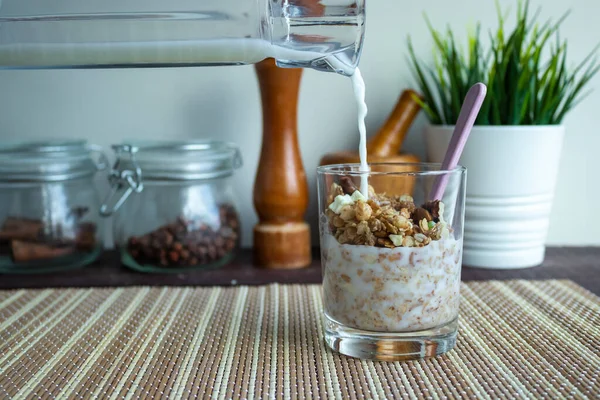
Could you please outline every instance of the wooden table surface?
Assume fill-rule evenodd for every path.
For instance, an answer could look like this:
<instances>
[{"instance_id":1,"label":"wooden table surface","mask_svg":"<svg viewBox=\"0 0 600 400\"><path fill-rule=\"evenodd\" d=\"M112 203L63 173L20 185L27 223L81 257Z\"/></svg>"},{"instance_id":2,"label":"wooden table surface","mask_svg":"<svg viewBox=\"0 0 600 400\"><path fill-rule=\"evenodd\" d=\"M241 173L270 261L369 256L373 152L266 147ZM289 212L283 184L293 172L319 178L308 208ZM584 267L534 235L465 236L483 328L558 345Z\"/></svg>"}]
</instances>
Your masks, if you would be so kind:
<instances>
[{"instance_id":1,"label":"wooden table surface","mask_svg":"<svg viewBox=\"0 0 600 400\"><path fill-rule=\"evenodd\" d=\"M314 252L313 262L308 268L293 270L268 270L257 268L252 265L252 256L250 250L243 250L233 262L219 269L190 271L186 273L156 274L147 274L133 271L121 266L116 252L112 251L107 252L94 264L82 269L45 274L27 275L0 275L0 289L59 287L95 287L118 286L186 286L209 285L253 285L271 283L321 283L321 269L317 251ZM462 281L485 280L529 279L533 280L552 279L569 279L586 288L597 295L600 295L600 247L554 247L548 249L543 265L533 268L514 270L491 270L462 267Z\"/></svg>"}]
</instances>

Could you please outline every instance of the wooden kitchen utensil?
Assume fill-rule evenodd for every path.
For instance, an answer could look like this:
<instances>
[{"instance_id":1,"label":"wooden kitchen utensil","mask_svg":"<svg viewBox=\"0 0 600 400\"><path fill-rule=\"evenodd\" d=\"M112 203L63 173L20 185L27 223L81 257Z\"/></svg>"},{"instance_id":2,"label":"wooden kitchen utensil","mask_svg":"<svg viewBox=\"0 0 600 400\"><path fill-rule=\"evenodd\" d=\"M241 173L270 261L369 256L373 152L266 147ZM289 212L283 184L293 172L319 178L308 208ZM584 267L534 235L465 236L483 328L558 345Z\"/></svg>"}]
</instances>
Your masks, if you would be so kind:
<instances>
[{"instance_id":1,"label":"wooden kitchen utensil","mask_svg":"<svg viewBox=\"0 0 600 400\"><path fill-rule=\"evenodd\" d=\"M421 109L415 98L420 96L414 91L407 88L400 96L394 109L384 124L375 135L370 138L367 144L367 153L369 158L369 162L418 162L418 156L410 154L400 154L401 148L409 129ZM329 153L322 157L319 165L327 165L345 163L359 163L358 151L339 151L341 152Z\"/></svg>"},{"instance_id":2,"label":"wooden kitchen utensil","mask_svg":"<svg viewBox=\"0 0 600 400\"><path fill-rule=\"evenodd\" d=\"M394 109L384 124L377 133L368 142L367 149L368 154L374 157L387 157L397 155L401 150L402 145L410 127L421 109L420 106L415 99L420 97L415 91L408 89L403 91Z\"/></svg>"},{"instance_id":3,"label":"wooden kitchen utensil","mask_svg":"<svg viewBox=\"0 0 600 400\"><path fill-rule=\"evenodd\" d=\"M394 109L384 124L374 136L370 138L367 144L368 163L420 163L419 157L413 154L400 153L403 142L411 125L421 109L415 98L420 97L414 90L406 89L400 96ZM414 181L411 177L400 179L396 177L372 176L369 181L377 192L385 192L389 194L408 194L412 193ZM358 151L341 151L327 154L320 161L320 165L360 163ZM397 166L391 167L378 167L379 173L387 169L391 172L413 171L417 168L409 167L402 168Z\"/></svg>"},{"instance_id":4,"label":"wooden kitchen utensil","mask_svg":"<svg viewBox=\"0 0 600 400\"><path fill-rule=\"evenodd\" d=\"M268 59L255 65L261 93L263 120L263 133L262 148L254 188L254 205L260 221L254 228L254 260L256 265L267 268L276 268L289 269L309 266L311 262L310 229L304 218L308 203L308 189L306 175L302 162L297 137L297 105L302 69L278 68L273 59Z\"/></svg>"}]
</instances>

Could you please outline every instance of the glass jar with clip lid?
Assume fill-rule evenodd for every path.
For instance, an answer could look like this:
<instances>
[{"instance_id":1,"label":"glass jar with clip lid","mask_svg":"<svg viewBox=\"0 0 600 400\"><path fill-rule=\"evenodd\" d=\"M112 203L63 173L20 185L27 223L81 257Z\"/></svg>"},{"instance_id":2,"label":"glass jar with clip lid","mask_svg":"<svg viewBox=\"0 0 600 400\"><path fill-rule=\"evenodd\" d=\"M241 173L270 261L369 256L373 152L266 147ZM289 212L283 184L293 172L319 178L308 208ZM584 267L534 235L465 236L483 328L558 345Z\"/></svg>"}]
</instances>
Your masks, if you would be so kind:
<instances>
[{"instance_id":1,"label":"glass jar with clip lid","mask_svg":"<svg viewBox=\"0 0 600 400\"><path fill-rule=\"evenodd\" d=\"M109 177L112 191L101 208L101 214L107 216L114 215L113 224L114 239L121 254L121 261L127 267L144 272L181 272L196 268L206 268L222 266L233 258L239 245L240 235L240 225L231 178L235 170L242 165L240 152L234 144L205 140L177 142L133 142L113 146L116 156L116 162Z\"/></svg>"},{"instance_id":2,"label":"glass jar with clip lid","mask_svg":"<svg viewBox=\"0 0 600 400\"><path fill-rule=\"evenodd\" d=\"M100 201L94 179L96 173L108 167L108 161L99 147L80 140L55 140L53 141L13 143L0 146L0 273L31 273L46 272L80 267L92 263L102 251L102 220L98 212Z\"/></svg>"}]
</instances>

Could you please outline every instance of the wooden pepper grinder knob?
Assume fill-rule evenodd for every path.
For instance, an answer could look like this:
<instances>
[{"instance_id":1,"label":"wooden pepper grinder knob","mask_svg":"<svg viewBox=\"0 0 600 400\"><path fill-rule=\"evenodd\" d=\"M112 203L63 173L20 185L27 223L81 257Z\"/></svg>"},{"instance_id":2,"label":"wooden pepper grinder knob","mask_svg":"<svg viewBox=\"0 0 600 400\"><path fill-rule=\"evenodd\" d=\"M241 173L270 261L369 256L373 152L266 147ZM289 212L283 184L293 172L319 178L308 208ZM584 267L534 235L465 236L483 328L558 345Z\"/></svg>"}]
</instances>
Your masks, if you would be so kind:
<instances>
[{"instance_id":1,"label":"wooden pepper grinder knob","mask_svg":"<svg viewBox=\"0 0 600 400\"><path fill-rule=\"evenodd\" d=\"M260 221L254 228L254 260L257 265L262 267L289 269L309 266L311 262L310 229L304 218L308 203L308 187L297 138L297 105L302 69L278 68L273 59L268 59L255 65L261 93L263 118L263 137L261 154L254 186L254 205Z\"/></svg>"}]
</instances>

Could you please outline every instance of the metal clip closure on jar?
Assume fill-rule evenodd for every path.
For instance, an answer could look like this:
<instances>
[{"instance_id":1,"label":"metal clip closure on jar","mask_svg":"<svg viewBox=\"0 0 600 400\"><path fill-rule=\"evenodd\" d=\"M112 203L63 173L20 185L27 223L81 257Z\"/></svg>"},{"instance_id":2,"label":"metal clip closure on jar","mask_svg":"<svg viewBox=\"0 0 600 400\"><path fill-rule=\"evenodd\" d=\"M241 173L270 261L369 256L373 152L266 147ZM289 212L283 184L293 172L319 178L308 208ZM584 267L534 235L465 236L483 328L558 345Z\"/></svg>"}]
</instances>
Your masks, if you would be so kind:
<instances>
[{"instance_id":1,"label":"metal clip closure on jar","mask_svg":"<svg viewBox=\"0 0 600 400\"><path fill-rule=\"evenodd\" d=\"M163 142L151 142L131 143L112 146L117 158L109 176L111 191L101 206L100 213L104 216L112 216L133 193L140 193L144 190L143 175L145 179L154 180L206 180L230 176L234 170L242 167L242 159L239 149L231 143L215 141Z\"/></svg>"},{"instance_id":2,"label":"metal clip closure on jar","mask_svg":"<svg viewBox=\"0 0 600 400\"><path fill-rule=\"evenodd\" d=\"M140 148L130 145L114 145L112 147L117 157L115 164L110 172L108 180L111 187L111 191L101 206L100 210L100 214L107 217L111 215L121 207L121 206L133 192L140 193L143 189L142 172L136 160L135 155ZM128 157L126 160L122 157Z\"/></svg>"}]
</instances>

